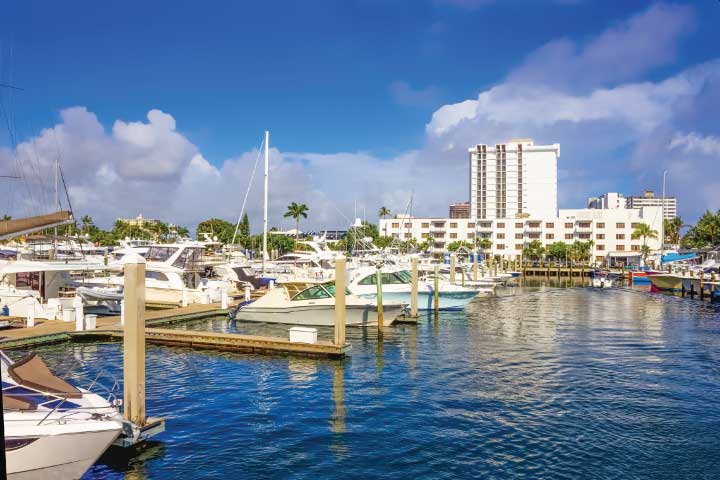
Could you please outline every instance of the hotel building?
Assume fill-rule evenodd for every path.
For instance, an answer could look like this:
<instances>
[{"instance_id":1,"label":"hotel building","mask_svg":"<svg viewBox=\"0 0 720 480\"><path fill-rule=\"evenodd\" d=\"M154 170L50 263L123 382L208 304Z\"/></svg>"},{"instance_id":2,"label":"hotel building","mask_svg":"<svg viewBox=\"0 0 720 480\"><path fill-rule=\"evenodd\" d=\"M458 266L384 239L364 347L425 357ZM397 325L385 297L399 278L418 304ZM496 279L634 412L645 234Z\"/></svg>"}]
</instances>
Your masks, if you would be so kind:
<instances>
[{"instance_id":1,"label":"hotel building","mask_svg":"<svg viewBox=\"0 0 720 480\"><path fill-rule=\"evenodd\" d=\"M656 197L652 190L645 190L641 196L632 196L626 197L620 193L610 192L604 194L598 197L592 197L588 198L588 208L595 209L628 209L646 207L664 207L663 213L665 219L670 220L677 217L677 201L676 197Z\"/></svg>"},{"instance_id":2,"label":"hotel building","mask_svg":"<svg viewBox=\"0 0 720 480\"><path fill-rule=\"evenodd\" d=\"M661 207L657 205L644 205L628 208L624 196L617 194L606 194L595 200L594 208L557 210L557 162L560 152L559 144L537 146L529 139L519 139L489 147L482 143L470 148L470 205L469 218L418 218L403 216L380 220L379 230L385 234L403 240L414 239L421 243L427 241L433 254L443 254L451 243L458 241L474 243L476 239L486 238L491 241L490 254L511 259L519 258L525 246L534 241L539 241L546 247L556 242L593 242L591 260L595 263L604 263L611 257L616 261L627 263L629 258L639 258L643 239L632 239L632 233L639 224L646 223L654 230L661 232L662 216ZM647 239L648 246L654 251L660 248L659 239Z\"/></svg>"},{"instance_id":3,"label":"hotel building","mask_svg":"<svg viewBox=\"0 0 720 480\"><path fill-rule=\"evenodd\" d=\"M469 149L470 165L470 219L483 220L526 217L549 218L557 215L557 160L560 154L560 145L534 145L533 139L512 139L505 143L492 146L478 144Z\"/></svg>"}]
</instances>

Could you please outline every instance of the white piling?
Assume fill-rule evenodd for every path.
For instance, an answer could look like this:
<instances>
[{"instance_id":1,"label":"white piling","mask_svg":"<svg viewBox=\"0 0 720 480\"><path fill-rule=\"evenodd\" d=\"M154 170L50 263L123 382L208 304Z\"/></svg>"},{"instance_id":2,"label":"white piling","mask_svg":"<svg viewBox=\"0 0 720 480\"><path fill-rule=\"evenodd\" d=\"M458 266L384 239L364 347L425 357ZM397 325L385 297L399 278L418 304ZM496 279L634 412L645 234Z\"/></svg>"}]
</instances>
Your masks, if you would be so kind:
<instances>
[{"instance_id":1,"label":"white piling","mask_svg":"<svg viewBox=\"0 0 720 480\"><path fill-rule=\"evenodd\" d=\"M121 326L124 326L125 324L125 310L124 299L120 301L120 312Z\"/></svg>"},{"instance_id":2,"label":"white piling","mask_svg":"<svg viewBox=\"0 0 720 480\"><path fill-rule=\"evenodd\" d=\"M244 298L245 302L249 302L251 299L251 290L250 286L246 286L244 290Z\"/></svg>"},{"instance_id":3,"label":"white piling","mask_svg":"<svg viewBox=\"0 0 720 480\"><path fill-rule=\"evenodd\" d=\"M81 298L76 296L73 300L73 306L75 310L76 331L84 331L84 309L83 304Z\"/></svg>"},{"instance_id":4,"label":"white piling","mask_svg":"<svg viewBox=\"0 0 720 480\"><path fill-rule=\"evenodd\" d=\"M188 293L185 287L184 289L183 287L182 291L181 306L183 307L187 307L189 302L188 297Z\"/></svg>"},{"instance_id":5,"label":"white piling","mask_svg":"<svg viewBox=\"0 0 720 480\"><path fill-rule=\"evenodd\" d=\"M138 254L129 254L124 257L124 298L126 307L123 346L124 362L123 366L124 384L124 415L126 419L139 426L144 425L146 420L145 405L145 317L145 259Z\"/></svg>"},{"instance_id":6,"label":"white piling","mask_svg":"<svg viewBox=\"0 0 720 480\"><path fill-rule=\"evenodd\" d=\"M221 293L221 309L225 310L228 309L228 293L226 288L222 288Z\"/></svg>"}]
</instances>

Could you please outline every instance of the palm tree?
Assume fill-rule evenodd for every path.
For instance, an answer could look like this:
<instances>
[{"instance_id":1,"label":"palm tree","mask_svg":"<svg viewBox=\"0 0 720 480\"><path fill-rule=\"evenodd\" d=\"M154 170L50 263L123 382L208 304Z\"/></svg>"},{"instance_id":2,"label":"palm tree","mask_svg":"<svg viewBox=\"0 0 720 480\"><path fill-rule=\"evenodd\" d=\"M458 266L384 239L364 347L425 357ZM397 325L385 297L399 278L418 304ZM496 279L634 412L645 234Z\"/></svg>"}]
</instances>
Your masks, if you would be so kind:
<instances>
[{"instance_id":1,"label":"palm tree","mask_svg":"<svg viewBox=\"0 0 720 480\"><path fill-rule=\"evenodd\" d=\"M81 231L82 233L86 233L87 229L94 223L92 219L89 215L85 215L81 217L82 226Z\"/></svg>"},{"instance_id":2,"label":"palm tree","mask_svg":"<svg viewBox=\"0 0 720 480\"><path fill-rule=\"evenodd\" d=\"M680 244L680 230L683 224L681 217L676 217L672 219L665 219L664 222L665 241L672 244Z\"/></svg>"},{"instance_id":3,"label":"palm tree","mask_svg":"<svg viewBox=\"0 0 720 480\"><path fill-rule=\"evenodd\" d=\"M297 243L299 236L299 228L300 218L307 218L307 213L310 209L304 204L300 204L293 202L287 207L287 211L284 215L285 218L292 217L296 222L296 229L295 242Z\"/></svg>"},{"instance_id":4,"label":"palm tree","mask_svg":"<svg viewBox=\"0 0 720 480\"><path fill-rule=\"evenodd\" d=\"M379 213L380 218L383 219L390 215L391 213L389 209L384 206L380 208ZM387 225L385 225L385 235L383 236L387 236Z\"/></svg>"},{"instance_id":5,"label":"palm tree","mask_svg":"<svg viewBox=\"0 0 720 480\"><path fill-rule=\"evenodd\" d=\"M658 239L658 232L654 230L647 224L641 222L635 229L632 233L631 238L634 239L643 238L643 246L641 250L642 254L643 264L646 262L647 256L649 252L649 248L647 246L647 239Z\"/></svg>"}]
</instances>

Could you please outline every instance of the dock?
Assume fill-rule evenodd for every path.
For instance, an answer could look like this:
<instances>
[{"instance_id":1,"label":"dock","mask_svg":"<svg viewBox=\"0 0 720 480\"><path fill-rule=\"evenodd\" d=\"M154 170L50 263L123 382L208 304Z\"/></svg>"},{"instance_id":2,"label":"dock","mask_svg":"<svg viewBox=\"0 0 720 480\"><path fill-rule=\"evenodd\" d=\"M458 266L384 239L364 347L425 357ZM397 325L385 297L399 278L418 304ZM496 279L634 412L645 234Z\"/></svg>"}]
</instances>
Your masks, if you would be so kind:
<instances>
[{"instance_id":1,"label":"dock","mask_svg":"<svg viewBox=\"0 0 720 480\"><path fill-rule=\"evenodd\" d=\"M331 342L319 341L314 344L291 342L285 338L185 330L177 330L159 327L183 322L227 314L227 310L221 309L219 302L205 305L196 304L186 307L161 310L145 310L146 343L177 346L191 348L263 354L288 355L308 357L333 358L342 358L348 355L351 348L350 344L337 345ZM120 316L98 317L96 330L75 331L75 322L65 322L57 320L45 321L39 320L35 326L30 328L14 328L0 331L0 349L34 348L38 346L68 341L93 341L123 339L123 329Z\"/></svg>"}]
</instances>

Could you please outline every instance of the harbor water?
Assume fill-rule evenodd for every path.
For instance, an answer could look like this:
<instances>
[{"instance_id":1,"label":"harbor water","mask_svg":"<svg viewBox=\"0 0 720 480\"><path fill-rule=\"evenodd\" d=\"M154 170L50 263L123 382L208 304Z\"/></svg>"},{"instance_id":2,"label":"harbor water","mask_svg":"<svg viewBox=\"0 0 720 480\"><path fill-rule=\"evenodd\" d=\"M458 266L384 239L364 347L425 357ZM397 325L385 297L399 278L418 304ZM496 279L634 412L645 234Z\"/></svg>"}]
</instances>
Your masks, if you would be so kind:
<instances>
[{"instance_id":1,"label":"harbor water","mask_svg":"<svg viewBox=\"0 0 720 480\"><path fill-rule=\"evenodd\" d=\"M720 306L635 290L576 288L515 288L498 297L474 302L464 311L421 317L418 325L390 326L379 343L375 329L347 329L353 350L348 360L336 361L219 353L149 345L147 351L147 410L151 415L167 417L167 430L133 458L106 457L86 474L85 479L317 478L563 478L574 479L655 478L719 478L720 470ZM37 351L59 373L77 363L69 377L81 384L90 382L101 368L121 377L122 351L120 343L50 345ZM196 321L176 328L286 335L288 327L229 323L226 318ZM330 329L320 331L320 337L330 337Z\"/></svg>"}]
</instances>

